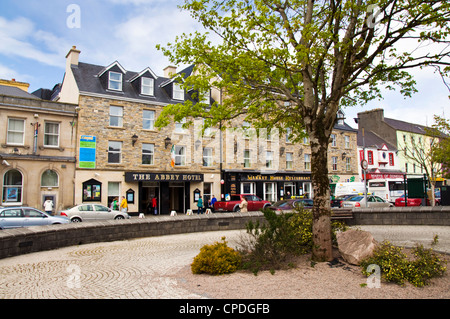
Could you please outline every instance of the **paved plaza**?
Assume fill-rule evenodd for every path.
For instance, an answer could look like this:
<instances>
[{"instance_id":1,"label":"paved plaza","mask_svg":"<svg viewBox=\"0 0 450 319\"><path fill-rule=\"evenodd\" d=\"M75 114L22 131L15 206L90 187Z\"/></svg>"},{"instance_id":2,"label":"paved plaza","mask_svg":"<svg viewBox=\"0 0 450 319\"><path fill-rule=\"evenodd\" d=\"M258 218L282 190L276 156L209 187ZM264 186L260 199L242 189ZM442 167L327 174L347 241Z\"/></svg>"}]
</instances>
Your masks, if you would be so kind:
<instances>
[{"instance_id":1,"label":"paved plaza","mask_svg":"<svg viewBox=\"0 0 450 319\"><path fill-rule=\"evenodd\" d=\"M123 298L127 299L144 298L203 298L203 296L192 293L179 286L173 274L190 264L203 245L211 244L225 236L231 246L235 246L244 231L219 231L215 232L194 233L145 238L116 242L91 244L63 248L58 250L34 253L0 260L0 298L41 298L45 299L58 298L78 299L91 298ZM360 229L370 231L378 241L389 240L394 244L412 247L418 242L429 248L435 235L438 235L438 243L433 248L438 251L450 253L450 227L442 226L359 226Z\"/></svg>"}]
</instances>

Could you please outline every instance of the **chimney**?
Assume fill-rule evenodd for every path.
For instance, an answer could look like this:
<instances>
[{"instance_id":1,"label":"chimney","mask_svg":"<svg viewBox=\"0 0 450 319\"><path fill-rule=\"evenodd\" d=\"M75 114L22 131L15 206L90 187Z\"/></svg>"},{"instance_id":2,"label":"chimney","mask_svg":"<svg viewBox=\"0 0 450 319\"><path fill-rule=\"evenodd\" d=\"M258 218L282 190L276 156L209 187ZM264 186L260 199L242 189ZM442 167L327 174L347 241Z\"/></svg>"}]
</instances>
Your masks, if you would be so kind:
<instances>
[{"instance_id":1,"label":"chimney","mask_svg":"<svg viewBox=\"0 0 450 319\"><path fill-rule=\"evenodd\" d=\"M79 56L81 52L81 51L76 49L76 46L73 46L70 50L66 56L66 67L69 67L69 69L71 65L76 65L77 67L79 60Z\"/></svg>"},{"instance_id":2,"label":"chimney","mask_svg":"<svg viewBox=\"0 0 450 319\"><path fill-rule=\"evenodd\" d=\"M174 66L168 66L162 71L164 71L164 75L166 78L170 78L176 74L176 72L177 68Z\"/></svg>"},{"instance_id":3,"label":"chimney","mask_svg":"<svg viewBox=\"0 0 450 319\"><path fill-rule=\"evenodd\" d=\"M28 91L30 84L25 82L20 82L13 78L14 79L8 80L0 79L0 85L15 87L20 89L26 92L28 92Z\"/></svg>"}]
</instances>

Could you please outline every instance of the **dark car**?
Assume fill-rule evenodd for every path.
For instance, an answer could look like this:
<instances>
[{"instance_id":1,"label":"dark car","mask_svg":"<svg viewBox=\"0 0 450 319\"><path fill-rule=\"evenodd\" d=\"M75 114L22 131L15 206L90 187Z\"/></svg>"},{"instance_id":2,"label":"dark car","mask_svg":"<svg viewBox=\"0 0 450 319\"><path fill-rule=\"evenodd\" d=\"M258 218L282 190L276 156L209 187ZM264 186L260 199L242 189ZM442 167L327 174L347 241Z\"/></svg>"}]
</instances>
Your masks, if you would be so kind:
<instances>
[{"instance_id":1,"label":"dark car","mask_svg":"<svg viewBox=\"0 0 450 319\"><path fill-rule=\"evenodd\" d=\"M331 207L342 207L342 203L349 198L356 195L357 194L348 194L346 195L342 195L338 196L334 199L331 199Z\"/></svg>"},{"instance_id":2,"label":"dark car","mask_svg":"<svg viewBox=\"0 0 450 319\"><path fill-rule=\"evenodd\" d=\"M312 208L313 206L313 200L311 199L290 199L288 200L282 200L277 202L268 208L276 211L277 212L292 212L296 206L297 207Z\"/></svg>"}]
</instances>

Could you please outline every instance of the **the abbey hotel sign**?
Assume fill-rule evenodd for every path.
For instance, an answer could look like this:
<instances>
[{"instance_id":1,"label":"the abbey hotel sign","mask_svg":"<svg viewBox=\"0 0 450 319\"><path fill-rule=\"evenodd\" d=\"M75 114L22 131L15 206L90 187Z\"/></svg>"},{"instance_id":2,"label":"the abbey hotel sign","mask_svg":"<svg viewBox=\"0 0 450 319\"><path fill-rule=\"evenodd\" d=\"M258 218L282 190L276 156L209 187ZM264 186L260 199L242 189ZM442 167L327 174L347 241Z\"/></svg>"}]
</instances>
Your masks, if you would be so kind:
<instances>
[{"instance_id":1,"label":"the abbey hotel sign","mask_svg":"<svg viewBox=\"0 0 450 319\"><path fill-rule=\"evenodd\" d=\"M161 182L201 182L205 179L203 174L193 174L171 173L151 173L129 172L125 172L125 181L128 182L152 181Z\"/></svg>"}]
</instances>

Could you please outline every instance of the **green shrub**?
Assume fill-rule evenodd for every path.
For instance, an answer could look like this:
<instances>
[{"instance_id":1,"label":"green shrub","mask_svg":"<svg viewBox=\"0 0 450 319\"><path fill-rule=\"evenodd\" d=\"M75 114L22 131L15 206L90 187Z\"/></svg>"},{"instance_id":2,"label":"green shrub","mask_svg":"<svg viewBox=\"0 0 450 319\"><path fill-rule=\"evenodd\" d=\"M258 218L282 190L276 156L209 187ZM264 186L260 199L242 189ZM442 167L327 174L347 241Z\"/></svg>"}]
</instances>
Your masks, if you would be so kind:
<instances>
[{"instance_id":1,"label":"green shrub","mask_svg":"<svg viewBox=\"0 0 450 319\"><path fill-rule=\"evenodd\" d=\"M195 274L207 273L213 275L220 275L235 272L241 266L241 256L239 252L228 246L224 236L222 238L222 242L217 242L212 245L206 245L202 247L199 254L195 257L193 262L191 265L191 271Z\"/></svg>"},{"instance_id":2,"label":"green shrub","mask_svg":"<svg viewBox=\"0 0 450 319\"><path fill-rule=\"evenodd\" d=\"M247 232L251 238L249 243L241 243L243 258L243 268L251 270L256 274L260 270L268 269L272 271L286 266L286 264L292 265L291 261L292 257L311 252L313 246L312 229L313 222L312 213L309 209L298 208L292 213L285 213L277 215L273 210L267 209L263 211L265 219L265 223L255 223L249 222L247 225ZM332 222L332 235L334 239L336 230L345 230L345 224L338 222Z\"/></svg>"},{"instance_id":3,"label":"green shrub","mask_svg":"<svg viewBox=\"0 0 450 319\"><path fill-rule=\"evenodd\" d=\"M407 281L417 287L421 287L429 283L429 279L442 275L446 272L445 260L441 260L431 249L425 249L422 244L413 249L413 258L411 261L400 247L393 246L390 242L385 241L375 250L373 256L361 262L362 273L367 276L372 275L365 270L371 264L375 264L380 267L382 278L387 281L403 285Z\"/></svg>"}]
</instances>

